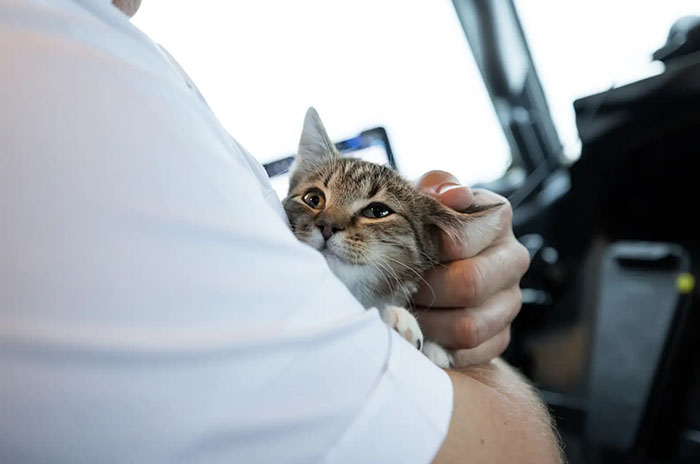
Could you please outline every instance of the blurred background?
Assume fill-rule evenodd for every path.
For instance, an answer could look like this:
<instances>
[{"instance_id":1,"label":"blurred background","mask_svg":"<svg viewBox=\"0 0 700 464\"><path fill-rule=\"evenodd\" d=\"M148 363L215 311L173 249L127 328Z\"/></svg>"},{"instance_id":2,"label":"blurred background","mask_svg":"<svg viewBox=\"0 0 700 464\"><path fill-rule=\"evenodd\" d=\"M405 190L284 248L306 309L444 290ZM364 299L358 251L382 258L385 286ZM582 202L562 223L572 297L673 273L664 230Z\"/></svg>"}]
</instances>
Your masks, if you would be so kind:
<instances>
[{"instance_id":1,"label":"blurred background","mask_svg":"<svg viewBox=\"0 0 700 464\"><path fill-rule=\"evenodd\" d=\"M533 265L523 281L524 308L513 326L512 342L505 357L524 372L540 390L559 426L570 463L623 462L655 463L700 462L699 308L695 281L700 261L700 229L696 217L700 195L700 18L698 1L448 0L417 1L379 0L216 1L146 0L133 22L172 54L192 78L226 129L265 165L282 197L285 176L297 144L306 107L315 105L340 150L389 164L411 179L433 169L449 170L465 183L486 186L508 197L515 209L515 233L530 251Z\"/></svg>"}]
</instances>

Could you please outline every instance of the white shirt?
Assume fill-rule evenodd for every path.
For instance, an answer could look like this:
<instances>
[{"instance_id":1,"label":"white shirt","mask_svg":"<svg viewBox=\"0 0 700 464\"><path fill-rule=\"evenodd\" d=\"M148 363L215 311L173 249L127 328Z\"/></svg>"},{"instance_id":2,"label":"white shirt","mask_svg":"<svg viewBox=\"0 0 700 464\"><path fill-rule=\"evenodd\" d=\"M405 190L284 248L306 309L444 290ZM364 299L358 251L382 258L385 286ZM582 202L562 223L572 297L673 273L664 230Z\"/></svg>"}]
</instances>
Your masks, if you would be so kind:
<instances>
[{"instance_id":1,"label":"white shirt","mask_svg":"<svg viewBox=\"0 0 700 464\"><path fill-rule=\"evenodd\" d=\"M260 165L231 138L166 55L107 0L0 0L0 462L130 463L147 462L427 463L433 458L445 436L453 406L450 378L381 322L376 310L365 311L329 270L320 254L297 241L288 229L281 206Z\"/></svg>"}]
</instances>

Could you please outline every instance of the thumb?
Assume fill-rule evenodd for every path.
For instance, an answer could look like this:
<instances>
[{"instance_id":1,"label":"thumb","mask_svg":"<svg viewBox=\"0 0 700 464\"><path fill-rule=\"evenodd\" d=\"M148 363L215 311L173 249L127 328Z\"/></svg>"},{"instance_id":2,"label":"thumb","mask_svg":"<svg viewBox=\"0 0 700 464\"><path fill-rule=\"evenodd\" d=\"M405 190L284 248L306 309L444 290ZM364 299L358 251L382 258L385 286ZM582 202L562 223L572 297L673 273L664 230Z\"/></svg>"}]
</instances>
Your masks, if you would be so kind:
<instances>
[{"instance_id":1,"label":"thumb","mask_svg":"<svg viewBox=\"0 0 700 464\"><path fill-rule=\"evenodd\" d=\"M466 209L472 204L473 198L473 193L469 187L461 185L458 179L453 175L445 171L435 170L424 174L417 182L417 186L425 193L433 197L448 207L458 211L462 211Z\"/></svg>"}]
</instances>

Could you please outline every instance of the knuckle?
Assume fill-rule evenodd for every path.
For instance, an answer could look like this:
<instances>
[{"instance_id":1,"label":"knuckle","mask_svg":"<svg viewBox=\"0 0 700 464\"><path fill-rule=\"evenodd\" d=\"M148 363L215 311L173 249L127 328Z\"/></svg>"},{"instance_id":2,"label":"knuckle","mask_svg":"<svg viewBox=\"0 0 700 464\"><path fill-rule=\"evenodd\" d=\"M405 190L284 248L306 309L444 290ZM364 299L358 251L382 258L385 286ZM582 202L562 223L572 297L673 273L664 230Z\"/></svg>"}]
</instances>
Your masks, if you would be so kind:
<instances>
[{"instance_id":1,"label":"knuckle","mask_svg":"<svg viewBox=\"0 0 700 464\"><path fill-rule=\"evenodd\" d=\"M502 205L499 209L499 216L500 224L502 229L510 229L512 224L513 215L513 211L511 203L507 199L503 198L502 201Z\"/></svg>"},{"instance_id":2,"label":"knuckle","mask_svg":"<svg viewBox=\"0 0 700 464\"><path fill-rule=\"evenodd\" d=\"M462 348L476 348L479 344L479 329L477 324L472 318L464 317L459 320L455 327L456 331L455 338L458 345Z\"/></svg>"},{"instance_id":3,"label":"knuckle","mask_svg":"<svg viewBox=\"0 0 700 464\"><path fill-rule=\"evenodd\" d=\"M499 347L500 349L499 355L503 353L508 347L511 341L511 331L509 327L508 329L504 331L504 334L502 340L501 346Z\"/></svg>"},{"instance_id":4,"label":"knuckle","mask_svg":"<svg viewBox=\"0 0 700 464\"><path fill-rule=\"evenodd\" d=\"M518 314L522 306L523 297L521 288L519 286L515 286L514 291L514 298L515 296L514 305L514 315ZM511 321L512 323L512 318Z\"/></svg>"},{"instance_id":5,"label":"knuckle","mask_svg":"<svg viewBox=\"0 0 700 464\"><path fill-rule=\"evenodd\" d=\"M508 301L503 303L506 309L503 313L503 318L499 327L503 329L510 329L510 326L518 315L522 307L522 292L519 286L514 286L512 289L507 291Z\"/></svg>"},{"instance_id":6,"label":"knuckle","mask_svg":"<svg viewBox=\"0 0 700 464\"><path fill-rule=\"evenodd\" d=\"M519 242L517 242L515 254L516 260L515 259L516 266L519 272L520 278L526 273L530 266L531 260L529 253L526 247Z\"/></svg>"},{"instance_id":7,"label":"knuckle","mask_svg":"<svg viewBox=\"0 0 700 464\"><path fill-rule=\"evenodd\" d=\"M468 265L460 266L461 271L460 274L460 299L463 306L470 306L475 304L479 304L481 296L483 284L483 278L478 266L474 262L473 265L467 266Z\"/></svg>"}]
</instances>

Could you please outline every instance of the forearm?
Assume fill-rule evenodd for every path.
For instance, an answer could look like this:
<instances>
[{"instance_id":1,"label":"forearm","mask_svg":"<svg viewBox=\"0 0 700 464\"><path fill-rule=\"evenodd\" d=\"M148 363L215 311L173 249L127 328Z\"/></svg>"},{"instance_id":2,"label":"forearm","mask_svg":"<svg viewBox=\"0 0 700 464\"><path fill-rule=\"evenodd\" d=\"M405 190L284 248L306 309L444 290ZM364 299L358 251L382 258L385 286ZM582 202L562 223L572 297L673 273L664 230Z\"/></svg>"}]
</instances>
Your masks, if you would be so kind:
<instances>
[{"instance_id":1,"label":"forearm","mask_svg":"<svg viewBox=\"0 0 700 464\"><path fill-rule=\"evenodd\" d=\"M561 452L547 412L538 396L524 379L513 369L500 359L488 364L456 371L448 371L454 387L454 408L448 435L433 463L491 463L512 462L546 464L562 463Z\"/></svg>"}]
</instances>

